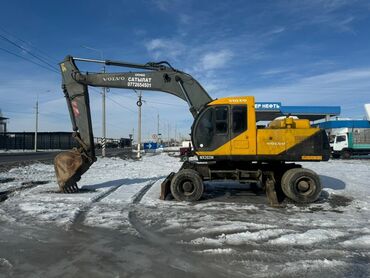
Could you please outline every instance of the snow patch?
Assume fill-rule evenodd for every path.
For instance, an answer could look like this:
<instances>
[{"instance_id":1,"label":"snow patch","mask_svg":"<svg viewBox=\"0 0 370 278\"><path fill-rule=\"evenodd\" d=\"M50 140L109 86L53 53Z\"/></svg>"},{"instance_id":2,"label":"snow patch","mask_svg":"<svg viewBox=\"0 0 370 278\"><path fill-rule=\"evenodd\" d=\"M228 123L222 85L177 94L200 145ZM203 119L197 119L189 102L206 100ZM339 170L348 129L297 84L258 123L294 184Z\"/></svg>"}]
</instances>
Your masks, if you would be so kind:
<instances>
[{"instance_id":1,"label":"snow patch","mask_svg":"<svg viewBox=\"0 0 370 278\"><path fill-rule=\"evenodd\" d=\"M273 225L254 223L251 222L249 223L238 221L218 221L208 222L208 221L201 226L203 227L195 228L187 228L186 231L190 233L197 234L202 234L209 233L207 234L216 233L228 233L236 231L251 229L259 230L260 229L266 229L277 228L277 225ZM200 223L195 223L198 224Z\"/></svg>"},{"instance_id":2,"label":"snow patch","mask_svg":"<svg viewBox=\"0 0 370 278\"><path fill-rule=\"evenodd\" d=\"M364 235L351 240L348 240L340 243L343 247L350 248L357 248L361 249L365 248L366 249L370 249L370 235Z\"/></svg>"},{"instance_id":3,"label":"snow patch","mask_svg":"<svg viewBox=\"0 0 370 278\"><path fill-rule=\"evenodd\" d=\"M237 252L233 249L229 248L218 248L214 249L207 249L199 251L194 251L194 253L203 254L219 255L220 254L234 254Z\"/></svg>"},{"instance_id":4,"label":"snow patch","mask_svg":"<svg viewBox=\"0 0 370 278\"><path fill-rule=\"evenodd\" d=\"M325 259L321 260L301 260L293 262L289 262L285 264L282 270L283 274L301 274L298 276L302 276L302 274L307 273L311 271L318 270L323 268L327 269L328 268L332 268L341 266L345 266L346 264L345 262L337 260L332 260Z\"/></svg>"},{"instance_id":5,"label":"snow patch","mask_svg":"<svg viewBox=\"0 0 370 278\"><path fill-rule=\"evenodd\" d=\"M339 237L341 237L345 235L345 233L335 230L312 229L307 231L303 233L299 233L284 235L276 239L273 239L268 242L269 244L282 245L312 245L312 244L324 241L335 239Z\"/></svg>"},{"instance_id":6,"label":"snow patch","mask_svg":"<svg viewBox=\"0 0 370 278\"><path fill-rule=\"evenodd\" d=\"M0 269L3 268L5 268L9 270L13 268L13 266L8 260L4 258L0 258Z\"/></svg>"},{"instance_id":7,"label":"snow patch","mask_svg":"<svg viewBox=\"0 0 370 278\"><path fill-rule=\"evenodd\" d=\"M239 233L229 234L220 234L216 239L204 237L191 240L190 244L199 245L209 245L213 246L232 245L240 245L250 243L267 240L267 239L281 235L287 233L292 232L292 230L282 229L268 229L270 230L265 230L254 232L250 232L248 231Z\"/></svg>"}]
</instances>

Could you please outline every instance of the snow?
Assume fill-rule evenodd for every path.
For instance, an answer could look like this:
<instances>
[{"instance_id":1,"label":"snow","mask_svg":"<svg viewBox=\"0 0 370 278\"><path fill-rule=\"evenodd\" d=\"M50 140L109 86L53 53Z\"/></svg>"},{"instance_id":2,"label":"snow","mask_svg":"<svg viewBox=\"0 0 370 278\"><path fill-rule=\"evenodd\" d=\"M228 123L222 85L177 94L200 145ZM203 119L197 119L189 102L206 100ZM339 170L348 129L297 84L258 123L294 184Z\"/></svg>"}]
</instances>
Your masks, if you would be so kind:
<instances>
[{"instance_id":1,"label":"snow","mask_svg":"<svg viewBox=\"0 0 370 278\"><path fill-rule=\"evenodd\" d=\"M236 252L236 251L230 248L223 248L225 249L220 248L216 248L214 249L207 249L200 251L194 251L195 253L204 254L235 254Z\"/></svg>"},{"instance_id":2,"label":"snow","mask_svg":"<svg viewBox=\"0 0 370 278\"><path fill-rule=\"evenodd\" d=\"M290 274L294 274L298 272L307 272L311 271L315 269L329 268L333 268L345 265L345 263L341 261L337 260L330 260L324 259L322 260L300 260L293 263L289 263L285 264L283 272L283 274L287 275Z\"/></svg>"},{"instance_id":3,"label":"snow","mask_svg":"<svg viewBox=\"0 0 370 278\"><path fill-rule=\"evenodd\" d=\"M284 235L276 239L270 240L269 242L270 244L287 245L312 245L312 244L324 241L332 240L345 235L345 233L343 232L332 229L328 230L320 229L312 229L314 230L309 230L303 233L297 234L292 234Z\"/></svg>"},{"instance_id":4,"label":"snow","mask_svg":"<svg viewBox=\"0 0 370 278\"><path fill-rule=\"evenodd\" d=\"M4 154L21 153L27 153L36 152L32 149L28 149L30 150L24 149L26 150L20 149L13 149L15 150L7 149L9 150L0 149L0 154ZM61 151L61 149L38 149L37 152L50 152Z\"/></svg>"},{"instance_id":5,"label":"snow","mask_svg":"<svg viewBox=\"0 0 370 278\"><path fill-rule=\"evenodd\" d=\"M347 248L358 248L362 249L362 248L370 250L370 234L368 235L361 236L351 240L347 240L343 242L339 243L343 246Z\"/></svg>"},{"instance_id":6,"label":"snow","mask_svg":"<svg viewBox=\"0 0 370 278\"><path fill-rule=\"evenodd\" d=\"M191 241L192 244L219 246L228 245L239 245L251 242L261 241L287 233L292 231L284 229L270 229L268 230L264 230L256 232L252 232L246 231L241 233L227 234L228 235L223 234L219 235L216 239L208 238L202 237L204 238L198 238Z\"/></svg>"},{"instance_id":7,"label":"snow","mask_svg":"<svg viewBox=\"0 0 370 278\"><path fill-rule=\"evenodd\" d=\"M23 167L15 168L6 173L1 173L1 178L16 178L12 182L1 184L1 190L19 188L22 183L32 180L35 181L49 181L47 184L17 193L17 202L5 201L4 205L9 207L9 216L18 209L24 213L24 215L17 213L17 217L27 218L29 216L38 220L56 223L58 225L70 225L79 212L92 204L98 199L109 191L116 188L115 194L108 196L99 202L99 206L108 203L130 203L134 195L148 183L164 178L168 173L168 169L175 171L181 166L180 162L174 163L173 159L165 154L160 154L161 158L154 156L149 156L140 161L124 160L117 158L99 158L97 163L93 164L89 171L84 175L79 183L79 187L89 193L65 194L55 193L58 189L56 182L53 165L37 163ZM87 223L92 225L102 223L101 218L99 214L95 215L88 213L92 216ZM115 225L113 217L111 222L104 221L104 226ZM157 163L159 159L162 163Z\"/></svg>"},{"instance_id":8,"label":"snow","mask_svg":"<svg viewBox=\"0 0 370 278\"><path fill-rule=\"evenodd\" d=\"M267 205L266 197L253 194L246 190L244 185L225 182L207 184L208 191L203 200L193 203L159 200L161 182L172 171L176 172L182 164L178 158L162 153L154 155L144 155L142 160L124 160L117 158L100 158L82 178L78 185L85 191L77 194L66 194L56 193L57 187L53 165L38 163L22 167L14 168L7 172L0 173L0 179L10 179L0 185L0 191L14 190L8 199L0 203L0 223L20 223L24 225L55 225L62 229L70 229L82 225L94 228L104 228L143 238L155 246L162 244L174 248L178 245L200 259L207 258L241 273L251 273L257 277L265 277L269 273L277 273L281 276L295 276L313 273L317 276L327 273L333 277L345 272L349 276L365 276L370 267L370 160L335 160L317 163L311 162L303 163L303 167L314 170L319 174L324 188L323 193L318 202L306 205L298 205L287 202L283 208L273 208ZM29 189L19 191L15 190L30 181L47 182ZM138 203L134 201L142 190L153 184ZM0 265L10 266L0 258ZM217 191L219 195L212 195L212 191Z\"/></svg>"}]
</instances>

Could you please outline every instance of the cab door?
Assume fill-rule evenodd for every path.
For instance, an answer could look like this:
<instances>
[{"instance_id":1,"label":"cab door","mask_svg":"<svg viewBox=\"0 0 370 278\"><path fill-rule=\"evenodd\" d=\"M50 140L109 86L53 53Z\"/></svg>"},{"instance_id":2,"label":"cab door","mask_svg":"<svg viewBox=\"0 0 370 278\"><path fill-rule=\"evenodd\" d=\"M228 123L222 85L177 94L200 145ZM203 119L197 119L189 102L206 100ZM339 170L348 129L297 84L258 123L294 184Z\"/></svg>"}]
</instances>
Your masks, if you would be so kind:
<instances>
[{"instance_id":1,"label":"cab door","mask_svg":"<svg viewBox=\"0 0 370 278\"><path fill-rule=\"evenodd\" d=\"M348 148L348 138L347 134L341 134L343 135L338 135L336 136L333 148L334 151L342 151L344 148Z\"/></svg>"},{"instance_id":2,"label":"cab door","mask_svg":"<svg viewBox=\"0 0 370 278\"><path fill-rule=\"evenodd\" d=\"M248 114L248 105L231 105L230 108L230 123L231 151L231 155L255 155L256 153L255 125L256 124L251 122L254 121L254 117L250 117ZM249 112L255 112L254 111Z\"/></svg>"},{"instance_id":3,"label":"cab door","mask_svg":"<svg viewBox=\"0 0 370 278\"><path fill-rule=\"evenodd\" d=\"M229 143L230 139L229 124L229 105L214 105L206 108L198 117L193 127L192 134L192 138L195 149L199 155L204 156L226 156L230 155L230 147Z\"/></svg>"}]
</instances>

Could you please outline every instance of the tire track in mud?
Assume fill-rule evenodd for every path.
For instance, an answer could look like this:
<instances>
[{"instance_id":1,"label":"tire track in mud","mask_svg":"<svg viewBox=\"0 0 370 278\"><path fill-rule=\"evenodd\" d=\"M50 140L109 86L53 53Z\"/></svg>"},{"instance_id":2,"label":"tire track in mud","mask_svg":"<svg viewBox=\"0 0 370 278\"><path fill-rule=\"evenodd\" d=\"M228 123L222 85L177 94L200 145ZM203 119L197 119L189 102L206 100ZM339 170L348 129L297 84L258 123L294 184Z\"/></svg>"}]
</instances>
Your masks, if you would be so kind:
<instances>
[{"instance_id":1,"label":"tire track in mud","mask_svg":"<svg viewBox=\"0 0 370 278\"><path fill-rule=\"evenodd\" d=\"M156 182L161 179L156 180L156 181L149 183L140 190L134 197L132 203L133 205L129 211L128 216L129 223L138 233L144 241L157 248L162 250L166 255L167 253L166 263L169 267L173 268L182 273L186 277L190 276L201 277L209 276L218 277L223 276L224 269L218 265L210 262L201 262L194 258L194 254L185 250L184 246L178 244L178 242L167 238L163 234L159 234L148 229L144 223L140 219L137 214L136 205L138 205L145 195ZM233 277L232 273L228 273L225 277Z\"/></svg>"},{"instance_id":2,"label":"tire track in mud","mask_svg":"<svg viewBox=\"0 0 370 278\"><path fill-rule=\"evenodd\" d=\"M29 181L27 182L22 182L20 187L18 187L3 191L0 191L0 202L2 202L10 198L8 197L14 194L25 190L34 188L40 185L46 184L50 182L48 181ZM14 179L9 179L9 182L12 181L16 180Z\"/></svg>"},{"instance_id":3,"label":"tire track in mud","mask_svg":"<svg viewBox=\"0 0 370 278\"><path fill-rule=\"evenodd\" d=\"M92 198L91 202L88 203L83 206L80 207L76 213L72 221L72 227L74 228L78 228L82 226L87 214L94 204L100 201L108 196L114 192L124 184L119 184L121 185L114 186L108 190L103 192Z\"/></svg>"},{"instance_id":4,"label":"tire track in mud","mask_svg":"<svg viewBox=\"0 0 370 278\"><path fill-rule=\"evenodd\" d=\"M95 204L99 202L113 193L122 186L126 184L124 183L113 187L106 191L92 198L91 202L90 202L85 205L80 207L76 213L72 221L72 226L75 228L81 227L83 224L86 218L87 214L94 205ZM134 195L132 203L135 204L139 202L145 194L151 187L154 183L155 183L160 179L153 181L152 181L145 185L139 192Z\"/></svg>"}]
</instances>

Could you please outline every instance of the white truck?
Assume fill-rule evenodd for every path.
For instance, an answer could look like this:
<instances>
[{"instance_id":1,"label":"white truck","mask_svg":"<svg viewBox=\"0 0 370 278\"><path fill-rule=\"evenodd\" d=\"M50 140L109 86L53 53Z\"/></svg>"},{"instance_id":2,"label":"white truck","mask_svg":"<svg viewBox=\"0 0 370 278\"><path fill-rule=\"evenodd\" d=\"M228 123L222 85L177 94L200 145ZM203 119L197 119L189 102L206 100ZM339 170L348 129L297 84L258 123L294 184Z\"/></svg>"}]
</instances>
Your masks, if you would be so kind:
<instances>
[{"instance_id":1,"label":"white truck","mask_svg":"<svg viewBox=\"0 0 370 278\"><path fill-rule=\"evenodd\" d=\"M333 158L337 158L342 157L340 158L348 159L355 155L370 155L370 129L366 128L358 128L356 129L347 129L347 132L343 132L335 134L332 139L331 145L332 155Z\"/></svg>"}]
</instances>

